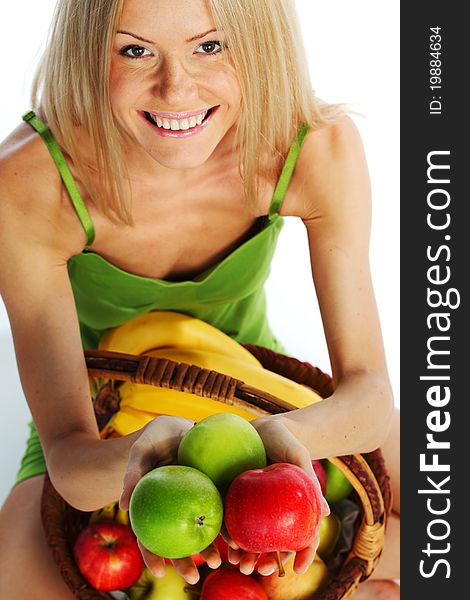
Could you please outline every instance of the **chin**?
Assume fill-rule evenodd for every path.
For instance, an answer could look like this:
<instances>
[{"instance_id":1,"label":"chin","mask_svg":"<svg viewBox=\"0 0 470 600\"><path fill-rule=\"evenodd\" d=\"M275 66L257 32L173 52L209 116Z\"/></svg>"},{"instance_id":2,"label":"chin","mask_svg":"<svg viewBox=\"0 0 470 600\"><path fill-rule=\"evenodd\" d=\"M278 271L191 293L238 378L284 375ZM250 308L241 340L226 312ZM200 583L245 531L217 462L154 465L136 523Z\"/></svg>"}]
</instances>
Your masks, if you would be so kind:
<instances>
[{"instance_id":1,"label":"chin","mask_svg":"<svg viewBox=\"0 0 470 600\"><path fill-rule=\"evenodd\" d=\"M202 166L209 158L215 148L209 148L209 150L205 144L204 148L199 147L192 151L183 151L183 150L168 152L160 152L155 149L151 150L148 152L152 159L168 169L180 170L193 169Z\"/></svg>"}]
</instances>

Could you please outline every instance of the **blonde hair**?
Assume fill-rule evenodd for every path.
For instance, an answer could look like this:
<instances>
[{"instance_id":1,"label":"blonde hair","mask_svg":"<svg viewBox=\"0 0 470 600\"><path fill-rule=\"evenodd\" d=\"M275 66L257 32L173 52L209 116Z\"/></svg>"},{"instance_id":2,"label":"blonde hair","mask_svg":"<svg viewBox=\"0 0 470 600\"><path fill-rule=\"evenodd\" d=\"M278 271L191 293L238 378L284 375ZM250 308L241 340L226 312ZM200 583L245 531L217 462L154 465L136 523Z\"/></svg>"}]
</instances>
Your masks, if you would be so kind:
<instances>
[{"instance_id":1,"label":"blonde hair","mask_svg":"<svg viewBox=\"0 0 470 600\"><path fill-rule=\"evenodd\" d=\"M123 139L113 119L108 92L109 73L112 47L124 0L58 0L48 46L38 69L33 87L33 106L48 123L63 148L72 158L82 181L100 211L113 222L132 225L130 192L124 186L126 172L123 157ZM258 193L262 157L285 156L301 122L316 129L334 121L345 111L343 106L326 104L316 97L311 85L298 22L293 0L206 0L217 29L223 32L240 84L242 95L242 107L237 128L236 143L240 153L240 168L248 201L254 201ZM87 164L87 157L82 156L76 134L77 125L83 127L89 135L100 180L97 185ZM273 174L277 162L273 160Z\"/></svg>"}]
</instances>

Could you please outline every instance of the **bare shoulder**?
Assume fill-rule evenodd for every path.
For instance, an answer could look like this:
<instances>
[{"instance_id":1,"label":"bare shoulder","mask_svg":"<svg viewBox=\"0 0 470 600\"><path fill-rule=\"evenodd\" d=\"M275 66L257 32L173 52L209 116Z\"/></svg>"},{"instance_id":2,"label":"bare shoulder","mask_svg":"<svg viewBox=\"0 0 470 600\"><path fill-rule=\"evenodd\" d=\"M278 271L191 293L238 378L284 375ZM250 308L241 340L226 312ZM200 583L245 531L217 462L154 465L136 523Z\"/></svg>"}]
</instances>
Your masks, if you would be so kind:
<instances>
[{"instance_id":1,"label":"bare shoulder","mask_svg":"<svg viewBox=\"0 0 470 600\"><path fill-rule=\"evenodd\" d=\"M368 172L361 136L353 120L345 114L337 122L309 132L302 147L295 170L289 195L286 199L286 214L298 216L305 221L336 212L347 211L349 206L368 205L370 198L370 188Z\"/></svg>"},{"instance_id":2,"label":"bare shoulder","mask_svg":"<svg viewBox=\"0 0 470 600\"><path fill-rule=\"evenodd\" d=\"M83 247L80 228L76 224L76 218L70 206L70 201L63 188L60 176L46 146L40 136L26 124L20 124L0 145L0 178L1 200L0 204L1 242L6 243L7 239L15 238L17 244L37 244L48 248L66 260L73 254L80 251Z\"/></svg>"}]
</instances>

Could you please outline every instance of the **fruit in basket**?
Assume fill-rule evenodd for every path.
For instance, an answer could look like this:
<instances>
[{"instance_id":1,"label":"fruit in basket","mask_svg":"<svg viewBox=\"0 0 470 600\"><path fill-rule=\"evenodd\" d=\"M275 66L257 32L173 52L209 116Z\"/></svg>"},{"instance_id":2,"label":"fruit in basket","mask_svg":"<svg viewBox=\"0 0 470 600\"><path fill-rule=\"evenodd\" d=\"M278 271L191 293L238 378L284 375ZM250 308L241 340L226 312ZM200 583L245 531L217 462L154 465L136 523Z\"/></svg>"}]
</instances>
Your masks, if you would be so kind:
<instances>
[{"instance_id":1,"label":"fruit in basket","mask_svg":"<svg viewBox=\"0 0 470 600\"><path fill-rule=\"evenodd\" d=\"M223 506L221 497L216 487L206 475L188 466L170 465L156 468L142 477L137 484L131 496L129 510L131 526L140 542L152 553L168 558L179 558L191 556L205 549L216 537L220 530L223 517Z\"/></svg>"},{"instance_id":2,"label":"fruit in basket","mask_svg":"<svg viewBox=\"0 0 470 600\"><path fill-rule=\"evenodd\" d=\"M331 512L330 514L323 517L320 522L319 529L320 542L317 551L318 554L322 559L327 560L332 554L341 533L341 521L335 513Z\"/></svg>"},{"instance_id":3,"label":"fruit in basket","mask_svg":"<svg viewBox=\"0 0 470 600\"><path fill-rule=\"evenodd\" d=\"M268 597L260 584L252 577L243 574L236 570L232 569L223 568L210 573L205 580L201 592L200 600L268 600Z\"/></svg>"},{"instance_id":4,"label":"fruit in basket","mask_svg":"<svg viewBox=\"0 0 470 600\"><path fill-rule=\"evenodd\" d=\"M317 534L321 515L321 497L314 484L305 472L298 466L286 463L277 463L262 469L250 470L239 475L232 483L227 494L225 504L225 525L230 536L241 548L248 552L257 553L276 551L297 551L309 546Z\"/></svg>"},{"instance_id":5,"label":"fruit in basket","mask_svg":"<svg viewBox=\"0 0 470 600\"><path fill-rule=\"evenodd\" d=\"M327 477L327 481L325 495L326 500L330 503L334 503L344 499L349 496L353 489L351 484L341 470L328 460L325 460L323 463Z\"/></svg>"},{"instance_id":6,"label":"fruit in basket","mask_svg":"<svg viewBox=\"0 0 470 600\"><path fill-rule=\"evenodd\" d=\"M92 513L89 519L89 523L109 521L114 521L120 523L124 525L130 525L128 514L128 512L120 509L117 502L113 502L97 510Z\"/></svg>"},{"instance_id":7,"label":"fruit in basket","mask_svg":"<svg viewBox=\"0 0 470 600\"><path fill-rule=\"evenodd\" d=\"M269 600L310 600L315 592L325 585L328 579L328 570L324 562L317 556L305 573L301 574L295 573L293 568L294 562L294 556L285 564L285 577L279 577L277 572L268 576L257 575L257 579L267 594Z\"/></svg>"},{"instance_id":8,"label":"fruit in basket","mask_svg":"<svg viewBox=\"0 0 470 600\"><path fill-rule=\"evenodd\" d=\"M235 477L246 470L265 467L267 463L264 445L256 429L247 421L240 416L229 413L218 413L203 419L185 434L178 447L178 463L196 468L206 474L215 484L220 491L225 492Z\"/></svg>"},{"instance_id":9,"label":"fruit in basket","mask_svg":"<svg viewBox=\"0 0 470 600\"><path fill-rule=\"evenodd\" d=\"M114 522L91 523L81 531L73 547L73 552L76 563L84 578L95 588L102 591L112 591L132 586L139 579L145 566L135 536L130 527Z\"/></svg>"},{"instance_id":10,"label":"fruit in basket","mask_svg":"<svg viewBox=\"0 0 470 600\"><path fill-rule=\"evenodd\" d=\"M327 482L327 475L321 460L312 460L312 466L318 479L321 489L323 495L325 495L326 486Z\"/></svg>"},{"instance_id":11,"label":"fruit in basket","mask_svg":"<svg viewBox=\"0 0 470 600\"><path fill-rule=\"evenodd\" d=\"M198 587L189 585L182 576L177 573L173 567L167 565L165 577L159 578L155 577L150 570L146 568L137 583L131 587L129 594L130 600L186 600L195 598L194 593Z\"/></svg>"}]
</instances>

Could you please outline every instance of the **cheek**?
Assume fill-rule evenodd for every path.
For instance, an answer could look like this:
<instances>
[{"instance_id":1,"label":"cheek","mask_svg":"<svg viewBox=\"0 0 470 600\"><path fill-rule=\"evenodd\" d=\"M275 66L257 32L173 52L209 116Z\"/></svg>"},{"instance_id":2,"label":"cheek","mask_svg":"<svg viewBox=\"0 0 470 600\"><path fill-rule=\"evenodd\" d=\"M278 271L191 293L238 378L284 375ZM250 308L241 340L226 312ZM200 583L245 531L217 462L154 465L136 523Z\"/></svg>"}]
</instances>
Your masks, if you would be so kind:
<instances>
[{"instance_id":1,"label":"cheek","mask_svg":"<svg viewBox=\"0 0 470 600\"><path fill-rule=\"evenodd\" d=\"M109 94L110 100L113 106L119 105L119 99L123 97L122 93L125 88L125 79L118 68L111 66L109 80Z\"/></svg>"},{"instance_id":2,"label":"cheek","mask_svg":"<svg viewBox=\"0 0 470 600\"><path fill-rule=\"evenodd\" d=\"M109 94L111 103L114 108L121 106L129 105L129 102L135 97L139 87L136 83L135 72L112 64L111 64L109 80Z\"/></svg>"},{"instance_id":3,"label":"cheek","mask_svg":"<svg viewBox=\"0 0 470 600\"><path fill-rule=\"evenodd\" d=\"M210 87L219 97L233 108L237 109L241 104L241 90L238 78L235 70L231 67L224 66L223 68L215 68L206 74L206 81Z\"/></svg>"}]
</instances>

